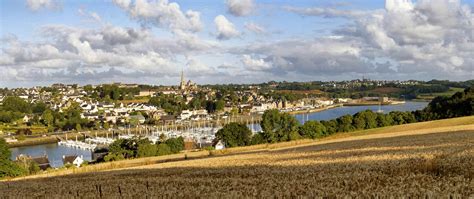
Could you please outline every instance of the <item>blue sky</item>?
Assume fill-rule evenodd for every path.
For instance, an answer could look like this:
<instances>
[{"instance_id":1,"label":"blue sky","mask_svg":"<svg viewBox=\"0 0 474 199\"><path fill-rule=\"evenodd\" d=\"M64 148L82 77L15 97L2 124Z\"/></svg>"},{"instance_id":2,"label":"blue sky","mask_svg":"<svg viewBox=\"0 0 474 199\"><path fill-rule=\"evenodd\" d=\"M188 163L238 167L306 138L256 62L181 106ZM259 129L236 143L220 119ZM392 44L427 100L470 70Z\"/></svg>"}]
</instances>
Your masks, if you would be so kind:
<instances>
[{"instance_id":1,"label":"blue sky","mask_svg":"<svg viewBox=\"0 0 474 199\"><path fill-rule=\"evenodd\" d=\"M121 82L175 85L183 68L187 77L199 83L249 83L275 80L284 81L338 80L358 78L364 76L376 79L443 79L460 80L473 79L474 36L470 33L474 28L473 0L391 0L383 1L355 0L333 1L311 0L304 1L236 0L109 0L105 1L39 0L2 0L0 6L1 10L0 49L0 87L11 87L45 85L57 82L87 84Z\"/></svg>"}]
</instances>

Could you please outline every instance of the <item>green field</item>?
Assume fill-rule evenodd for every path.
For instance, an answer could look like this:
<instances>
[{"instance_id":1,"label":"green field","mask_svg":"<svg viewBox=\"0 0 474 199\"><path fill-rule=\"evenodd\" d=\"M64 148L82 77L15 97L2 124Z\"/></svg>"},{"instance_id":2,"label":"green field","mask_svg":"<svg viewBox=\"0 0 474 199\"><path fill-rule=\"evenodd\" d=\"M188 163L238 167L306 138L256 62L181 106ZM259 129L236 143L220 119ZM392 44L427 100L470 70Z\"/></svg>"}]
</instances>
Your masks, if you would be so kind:
<instances>
[{"instance_id":1,"label":"green field","mask_svg":"<svg viewBox=\"0 0 474 199\"><path fill-rule=\"evenodd\" d=\"M464 88L460 88L450 87L450 89L448 91L439 93L435 93L421 94L416 97L419 99L421 99L430 100L436 97L441 96L451 96L455 94L457 92L463 92L464 90Z\"/></svg>"}]
</instances>

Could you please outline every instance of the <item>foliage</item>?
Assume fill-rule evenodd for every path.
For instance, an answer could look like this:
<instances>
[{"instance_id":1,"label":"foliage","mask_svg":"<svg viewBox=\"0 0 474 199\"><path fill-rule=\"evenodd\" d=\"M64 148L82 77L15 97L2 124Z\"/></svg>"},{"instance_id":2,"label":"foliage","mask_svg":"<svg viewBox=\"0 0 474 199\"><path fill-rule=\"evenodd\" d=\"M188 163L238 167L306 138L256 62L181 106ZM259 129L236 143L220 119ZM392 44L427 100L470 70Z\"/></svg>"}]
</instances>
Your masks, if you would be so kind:
<instances>
[{"instance_id":1,"label":"foliage","mask_svg":"<svg viewBox=\"0 0 474 199\"><path fill-rule=\"evenodd\" d=\"M319 138L325 136L326 132L326 127L318 121L306 121L299 129L299 133L302 137L307 138L316 139L314 138Z\"/></svg>"},{"instance_id":2,"label":"foliage","mask_svg":"<svg viewBox=\"0 0 474 199\"><path fill-rule=\"evenodd\" d=\"M244 124L242 124L233 122L228 124L227 124L221 129L216 133L216 138L217 140L221 140L225 143L226 147L233 147L250 145L251 141L251 137L252 133L248 127Z\"/></svg>"},{"instance_id":3,"label":"foliage","mask_svg":"<svg viewBox=\"0 0 474 199\"><path fill-rule=\"evenodd\" d=\"M285 141L290 141L293 137L289 135L294 135L297 131L299 124L295 117L292 116L287 113L281 113L276 109L275 109L265 111L262 117L262 120L260 124L262 128L263 132L263 136L267 142L271 143Z\"/></svg>"},{"instance_id":4,"label":"foliage","mask_svg":"<svg viewBox=\"0 0 474 199\"><path fill-rule=\"evenodd\" d=\"M177 153L183 150L184 150L184 141L183 137L179 136L181 137L175 138L171 138L166 140L164 143L169 146L171 153Z\"/></svg>"},{"instance_id":5,"label":"foliage","mask_svg":"<svg viewBox=\"0 0 474 199\"><path fill-rule=\"evenodd\" d=\"M26 173L26 170L14 163L10 160L11 153L6 142L3 138L0 138L0 178L9 177L13 177L22 175Z\"/></svg>"},{"instance_id":6,"label":"foliage","mask_svg":"<svg viewBox=\"0 0 474 199\"><path fill-rule=\"evenodd\" d=\"M416 118L419 121L425 121L441 119L457 117L465 116L474 115L474 85L473 87L467 88L462 92L458 92L450 97L445 97L439 96L432 100L424 110L415 112Z\"/></svg>"},{"instance_id":7,"label":"foliage","mask_svg":"<svg viewBox=\"0 0 474 199\"><path fill-rule=\"evenodd\" d=\"M162 144L158 144L157 148L157 152L156 155L159 156L165 155L172 154L171 148L166 144L164 143L160 143Z\"/></svg>"},{"instance_id":8,"label":"foliage","mask_svg":"<svg viewBox=\"0 0 474 199\"><path fill-rule=\"evenodd\" d=\"M138 146L137 153L137 157L151 157L156 155L157 153L157 147L154 143L153 145L150 141L150 143L144 143Z\"/></svg>"}]
</instances>

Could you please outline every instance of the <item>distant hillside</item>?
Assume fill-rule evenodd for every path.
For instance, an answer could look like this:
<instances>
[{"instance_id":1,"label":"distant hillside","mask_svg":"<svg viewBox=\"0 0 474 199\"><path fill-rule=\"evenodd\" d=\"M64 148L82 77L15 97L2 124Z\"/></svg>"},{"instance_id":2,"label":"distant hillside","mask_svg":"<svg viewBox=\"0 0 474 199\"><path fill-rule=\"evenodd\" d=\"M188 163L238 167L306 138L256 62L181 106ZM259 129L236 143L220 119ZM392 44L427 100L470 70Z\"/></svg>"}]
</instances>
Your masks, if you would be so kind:
<instances>
[{"instance_id":1,"label":"distant hillside","mask_svg":"<svg viewBox=\"0 0 474 199\"><path fill-rule=\"evenodd\" d=\"M156 164L120 170L45 178L4 182L0 182L0 197L62 197L66 198L77 197L110 197L114 198L125 197L194 197L229 198L252 197L256 198L305 196L310 197L410 197L455 197L468 198L473 196L474 162L474 117L467 117L395 126L336 135L319 141L305 142L301 141L236 148L222 151L216 153L227 155Z\"/></svg>"},{"instance_id":2,"label":"distant hillside","mask_svg":"<svg viewBox=\"0 0 474 199\"><path fill-rule=\"evenodd\" d=\"M424 110L415 112L415 116L418 121L424 121L441 119L457 117L474 115L474 86L466 89L462 92L458 92L453 95L449 97L443 96L439 96L433 99Z\"/></svg>"}]
</instances>

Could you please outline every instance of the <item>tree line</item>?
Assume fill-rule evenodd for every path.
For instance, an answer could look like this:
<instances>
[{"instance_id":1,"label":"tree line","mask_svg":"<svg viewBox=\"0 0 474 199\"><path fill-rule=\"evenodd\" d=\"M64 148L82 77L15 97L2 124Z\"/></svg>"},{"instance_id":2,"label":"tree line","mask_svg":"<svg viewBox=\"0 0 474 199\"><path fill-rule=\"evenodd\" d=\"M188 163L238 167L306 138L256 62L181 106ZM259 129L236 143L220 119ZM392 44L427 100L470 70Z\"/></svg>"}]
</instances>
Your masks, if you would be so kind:
<instances>
[{"instance_id":1,"label":"tree line","mask_svg":"<svg viewBox=\"0 0 474 199\"><path fill-rule=\"evenodd\" d=\"M108 154L104 157L103 161L114 161L126 159L157 156L173 154L178 153L184 149L184 140L182 137L165 139L164 135L161 135L159 141L155 143L146 138L135 137L128 139L119 139L110 144L108 148Z\"/></svg>"}]
</instances>

